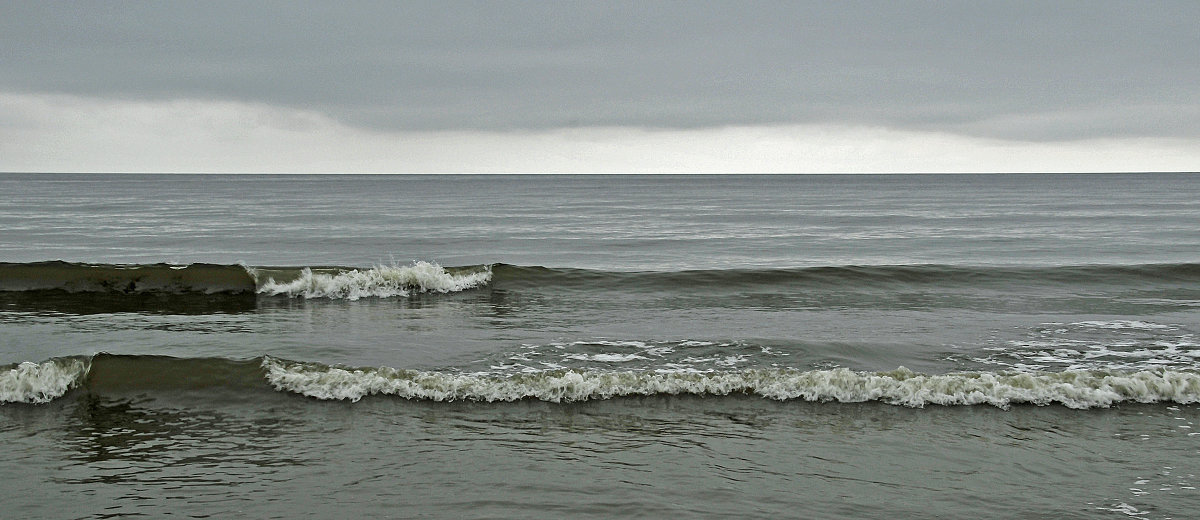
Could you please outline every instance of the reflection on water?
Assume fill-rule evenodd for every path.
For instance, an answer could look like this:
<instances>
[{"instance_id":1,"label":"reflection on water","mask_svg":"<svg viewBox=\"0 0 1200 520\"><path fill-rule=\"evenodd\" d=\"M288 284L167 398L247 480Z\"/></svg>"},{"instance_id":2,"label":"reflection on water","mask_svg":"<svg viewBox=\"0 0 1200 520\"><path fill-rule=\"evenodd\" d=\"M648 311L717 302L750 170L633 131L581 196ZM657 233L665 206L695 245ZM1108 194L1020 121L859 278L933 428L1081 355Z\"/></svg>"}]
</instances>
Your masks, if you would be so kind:
<instances>
[{"instance_id":1,"label":"reflection on water","mask_svg":"<svg viewBox=\"0 0 1200 520\"><path fill-rule=\"evenodd\" d=\"M292 312L312 306L323 306L345 311L364 306L384 305L394 309L415 311L440 305L473 304L484 305L495 304L488 290L484 288L451 294L415 293L409 296L383 299L370 298L359 302L339 300L291 298L284 296L271 296L248 294L159 293L81 292L76 293L59 290L17 291L0 291L0 319L6 314L18 313L39 316L81 316L124 313L131 314L196 316L214 314L238 314L260 312Z\"/></svg>"},{"instance_id":2,"label":"reflection on water","mask_svg":"<svg viewBox=\"0 0 1200 520\"><path fill-rule=\"evenodd\" d=\"M1134 508L1147 518L1186 517L1200 501L1193 484L1199 471L1189 429L1200 417L1197 407L1137 405L1105 410L1074 411L1059 407L933 407L917 410L874 403L848 404L768 401L749 397L662 396L564 404L529 401L502 404L420 402L377 396L354 403L317 401L279 392L235 402L204 392L176 392L152 397L128 392L96 393L83 389L46 406L0 406L0 440L7 447L0 464L0 495L9 511L22 518L100 517L113 515L245 517L436 517L451 516L544 518L681 515L700 518L855 517L1089 517Z\"/></svg>"}]
</instances>

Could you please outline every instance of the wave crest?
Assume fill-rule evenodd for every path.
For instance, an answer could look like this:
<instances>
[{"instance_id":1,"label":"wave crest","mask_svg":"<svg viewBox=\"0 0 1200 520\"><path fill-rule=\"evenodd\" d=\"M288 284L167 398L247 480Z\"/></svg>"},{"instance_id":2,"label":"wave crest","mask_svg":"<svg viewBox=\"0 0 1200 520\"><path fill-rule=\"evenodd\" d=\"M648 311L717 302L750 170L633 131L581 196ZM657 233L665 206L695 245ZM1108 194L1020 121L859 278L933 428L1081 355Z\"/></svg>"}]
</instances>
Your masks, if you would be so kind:
<instances>
[{"instance_id":1,"label":"wave crest","mask_svg":"<svg viewBox=\"0 0 1200 520\"><path fill-rule=\"evenodd\" d=\"M482 270L460 273L452 273L435 263L420 261L408 266L380 266L363 270L354 269L335 273L314 273L311 268L304 268L296 279L285 282L278 282L269 277L258 289L258 294L275 295L283 294L292 297L357 300L366 297L403 297L415 292L435 292L444 293L457 292L483 285L491 281L492 271L486 267Z\"/></svg>"}]
</instances>

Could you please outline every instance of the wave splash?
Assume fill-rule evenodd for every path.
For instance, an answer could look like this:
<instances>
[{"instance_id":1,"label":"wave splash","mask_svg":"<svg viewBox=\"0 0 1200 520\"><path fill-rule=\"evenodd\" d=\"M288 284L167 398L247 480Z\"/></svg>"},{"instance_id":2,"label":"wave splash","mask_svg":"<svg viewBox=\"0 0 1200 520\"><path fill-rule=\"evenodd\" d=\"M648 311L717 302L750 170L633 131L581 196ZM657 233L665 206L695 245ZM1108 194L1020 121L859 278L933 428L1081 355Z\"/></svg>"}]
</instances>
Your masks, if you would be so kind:
<instances>
[{"instance_id":1,"label":"wave splash","mask_svg":"<svg viewBox=\"0 0 1200 520\"><path fill-rule=\"evenodd\" d=\"M723 372L661 371L627 371L619 372L567 370L505 376L483 373L455 373L379 368L353 369L264 358L262 365L268 382L277 389L325 400L357 400L370 395L389 395L418 400L500 402L533 399L554 402L576 402L627 396L674 395L713 395L750 394L776 400L834 401L847 403L873 401L918 408L928 405L970 405L985 404L1006 408L1014 404L1048 405L1056 403L1075 409L1106 407L1122 402L1153 403L1157 402L1200 403L1200 374L1173 371L1121 373L1096 371L1027 373L965 373L934 375L917 374L902 367L891 372L858 372L845 369L806 371L791 369L751 369Z\"/></svg>"},{"instance_id":2,"label":"wave splash","mask_svg":"<svg viewBox=\"0 0 1200 520\"><path fill-rule=\"evenodd\" d=\"M279 283L273 278L268 278L257 290L258 294L273 295L285 295L292 297L356 300L367 297L387 298L408 296L413 293L434 292L444 293L457 292L487 284L491 279L492 273L489 267L477 271L462 273L452 273L435 263L420 261L408 266L382 266L361 270L356 269L332 273L316 273L310 268L304 268L294 280Z\"/></svg>"},{"instance_id":3,"label":"wave splash","mask_svg":"<svg viewBox=\"0 0 1200 520\"><path fill-rule=\"evenodd\" d=\"M24 362L0 373L0 403L24 403L37 404L46 403L62 396L81 382L89 372L91 367L90 359L68 358L57 358L40 363Z\"/></svg>"}]
</instances>

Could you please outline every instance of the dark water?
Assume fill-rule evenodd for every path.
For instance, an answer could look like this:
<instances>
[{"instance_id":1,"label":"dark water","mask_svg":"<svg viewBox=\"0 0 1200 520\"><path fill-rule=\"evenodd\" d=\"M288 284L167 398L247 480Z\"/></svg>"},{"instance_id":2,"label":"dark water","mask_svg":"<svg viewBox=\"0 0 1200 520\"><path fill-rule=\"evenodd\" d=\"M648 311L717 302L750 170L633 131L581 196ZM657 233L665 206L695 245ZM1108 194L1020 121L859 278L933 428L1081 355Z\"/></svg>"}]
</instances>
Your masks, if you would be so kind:
<instances>
[{"instance_id":1,"label":"dark water","mask_svg":"<svg viewBox=\"0 0 1200 520\"><path fill-rule=\"evenodd\" d=\"M1200 176L1181 174L1104 175L672 177L154 176L0 175L0 339L0 501L14 518L96 518L120 516L249 517L763 517L1189 518L1198 507L1200 388Z\"/></svg>"}]
</instances>

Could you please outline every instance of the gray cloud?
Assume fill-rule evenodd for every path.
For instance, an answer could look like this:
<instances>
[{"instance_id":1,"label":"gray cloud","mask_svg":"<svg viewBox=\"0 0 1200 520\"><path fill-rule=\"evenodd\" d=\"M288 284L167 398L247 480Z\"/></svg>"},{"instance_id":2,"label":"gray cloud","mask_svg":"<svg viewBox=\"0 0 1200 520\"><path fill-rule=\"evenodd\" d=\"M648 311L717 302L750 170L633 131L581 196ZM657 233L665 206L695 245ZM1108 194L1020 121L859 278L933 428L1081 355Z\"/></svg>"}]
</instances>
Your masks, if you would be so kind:
<instances>
[{"instance_id":1,"label":"gray cloud","mask_svg":"<svg viewBox=\"0 0 1200 520\"><path fill-rule=\"evenodd\" d=\"M702 127L706 126L823 123L878 125L1012 139L1049 140L1120 136L1200 137L1200 1L1151 2L1097 1L897 2L356 2L343 5L321 2L9 2L0 15L0 89L25 93L61 93L135 100L184 98L252 102L317 110L345 123L388 130L521 129L586 126Z\"/></svg>"}]
</instances>

